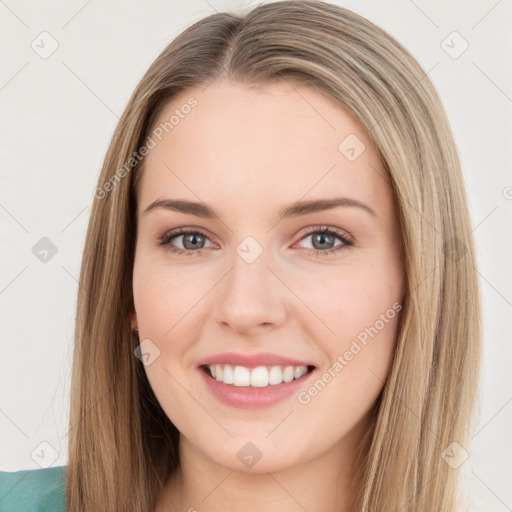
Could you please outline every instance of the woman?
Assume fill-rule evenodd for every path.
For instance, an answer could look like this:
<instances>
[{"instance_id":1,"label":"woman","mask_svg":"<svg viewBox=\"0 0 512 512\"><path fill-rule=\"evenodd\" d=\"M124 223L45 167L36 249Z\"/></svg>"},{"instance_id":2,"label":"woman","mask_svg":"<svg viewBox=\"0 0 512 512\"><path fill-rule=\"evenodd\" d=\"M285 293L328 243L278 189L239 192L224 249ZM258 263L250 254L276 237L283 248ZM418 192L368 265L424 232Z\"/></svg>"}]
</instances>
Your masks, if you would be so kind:
<instances>
[{"instance_id":1,"label":"woman","mask_svg":"<svg viewBox=\"0 0 512 512\"><path fill-rule=\"evenodd\" d=\"M96 189L80 277L72 387L66 502L69 511L225 510L450 511L456 510L457 474L467 455L465 448L477 385L480 351L480 307L470 222L456 149L442 105L425 72L402 46L374 24L343 8L320 2L290 1L261 5L242 17L224 13L209 16L186 29L158 57L137 86L114 133Z\"/></svg>"}]
</instances>

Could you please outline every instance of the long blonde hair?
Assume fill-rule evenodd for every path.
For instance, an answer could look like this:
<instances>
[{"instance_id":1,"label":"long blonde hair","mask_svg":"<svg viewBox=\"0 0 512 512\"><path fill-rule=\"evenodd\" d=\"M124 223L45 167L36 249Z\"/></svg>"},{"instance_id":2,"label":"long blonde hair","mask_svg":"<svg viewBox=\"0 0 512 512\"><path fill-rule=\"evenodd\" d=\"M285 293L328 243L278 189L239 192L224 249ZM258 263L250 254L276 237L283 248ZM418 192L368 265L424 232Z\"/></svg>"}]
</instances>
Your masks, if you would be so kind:
<instances>
[{"instance_id":1,"label":"long blonde hair","mask_svg":"<svg viewBox=\"0 0 512 512\"><path fill-rule=\"evenodd\" d=\"M459 469L450 460L458 449L462 453L472 427L472 412L477 390L481 344L480 301L471 228L459 160L445 112L430 79L414 58L390 35L357 14L326 2L293 0L260 5L243 16L226 13L213 14L191 25L164 49L136 87L115 130L99 177L85 244L79 284L72 380L67 485L67 508L72 512L97 510L143 512L154 509L161 490L179 465L178 431L164 413L150 387L141 361L133 354L140 341L131 331L129 315L133 309L132 280L136 234L137 189L144 161L140 153L162 109L173 97L189 88L226 78L245 84L266 84L279 80L309 86L332 97L360 123L381 154L395 197L403 241L403 256L407 287L392 368L375 408L375 420L361 472L362 488L357 511L454 511Z\"/></svg>"}]
</instances>

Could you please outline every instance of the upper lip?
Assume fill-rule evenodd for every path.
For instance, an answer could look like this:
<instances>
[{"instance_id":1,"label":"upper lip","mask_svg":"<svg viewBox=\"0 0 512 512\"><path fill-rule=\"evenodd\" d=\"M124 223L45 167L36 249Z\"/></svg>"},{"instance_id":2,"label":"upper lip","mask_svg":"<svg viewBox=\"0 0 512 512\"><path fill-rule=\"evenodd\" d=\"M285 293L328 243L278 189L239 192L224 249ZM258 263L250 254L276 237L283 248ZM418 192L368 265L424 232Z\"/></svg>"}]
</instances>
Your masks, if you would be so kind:
<instances>
[{"instance_id":1,"label":"upper lip","mask_svg":"<svg viewBox=\"0 0 512 512\"><path fill-rule=\"evenodd\" d=\"M230 352L226 352L210 356L197 363L198 367L211 364L229 364L235 366L243 366L249 368L254 368L260 366L277 366L281 365L286 366L315 366L310 363L271 353L245 354Z\"/></svg>"}]
</instances>

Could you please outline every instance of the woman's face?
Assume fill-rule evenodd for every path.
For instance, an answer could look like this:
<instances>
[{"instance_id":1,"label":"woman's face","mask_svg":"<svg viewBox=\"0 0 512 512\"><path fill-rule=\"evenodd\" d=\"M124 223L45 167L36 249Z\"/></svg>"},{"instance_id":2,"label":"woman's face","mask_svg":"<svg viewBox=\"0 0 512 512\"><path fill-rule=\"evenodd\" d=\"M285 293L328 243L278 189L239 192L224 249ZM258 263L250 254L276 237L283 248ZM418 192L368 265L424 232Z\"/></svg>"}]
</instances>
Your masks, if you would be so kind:
<instances>
[{"instance_id":1,"label":"woman's face","mask_svg":"<svg viewBox=\"0 0 512 512\"><path fill-rule=\"evenodd\" d=\"M368 417L390 370L405 283L400 253L400 232L392 192L377 151L356 122L332 100L307 87L292 88L286 81L257 88L226 81L186 91L167 105L153 129L138 198L138 229L133 281L135 311L131 325L138 328L148 379L162 408L186 440L207 463L245 472L275 471L312 460L328 453L337 458L368 430ZM207 375L203 363L218 362L224 382ZM315 367L301 377L302 367Z\"/></svg>"}]
</instances>

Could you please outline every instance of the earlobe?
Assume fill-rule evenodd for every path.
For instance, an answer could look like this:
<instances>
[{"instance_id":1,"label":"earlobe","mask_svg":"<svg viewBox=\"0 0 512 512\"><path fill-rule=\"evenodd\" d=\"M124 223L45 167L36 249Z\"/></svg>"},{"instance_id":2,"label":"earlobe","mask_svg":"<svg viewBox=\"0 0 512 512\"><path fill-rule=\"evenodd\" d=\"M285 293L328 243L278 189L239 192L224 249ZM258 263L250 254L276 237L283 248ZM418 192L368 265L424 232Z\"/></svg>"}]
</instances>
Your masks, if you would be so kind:
<instances>
[{"instance_id":1,"label":"earlobe","mask_svg":"<svg viewBox=\"0 0 512 512\"><path fill-rule=\"evenodd\" d=\"M138 323L135 311L130 314L130 317L131 329L135 331L138 331Z\"/></svg>"}]
</instances>

